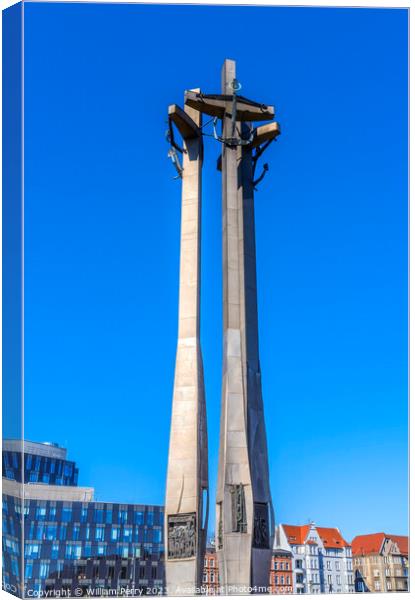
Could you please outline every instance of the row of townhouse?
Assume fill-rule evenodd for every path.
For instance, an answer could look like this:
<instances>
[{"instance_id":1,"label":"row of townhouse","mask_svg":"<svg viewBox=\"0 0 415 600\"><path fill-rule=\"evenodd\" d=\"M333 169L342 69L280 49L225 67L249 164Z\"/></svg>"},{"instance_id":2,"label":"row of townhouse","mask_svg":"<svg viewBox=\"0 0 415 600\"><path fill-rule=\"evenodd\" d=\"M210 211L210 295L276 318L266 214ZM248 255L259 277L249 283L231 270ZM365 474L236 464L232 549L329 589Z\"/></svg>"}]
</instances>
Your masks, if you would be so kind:
<instances>
[{"instance_id":1,"label":"row of townhouse","mask_svg":"<svg viewBox=\"0 0 415 600\"><path fill-rule=\"evenodd\" d=\"M270 568L270 593L275 594L308 593L341 592L354 592L354 584L351 546L345 542L338 529L318 527L313 523L302 526L280 525L276 528L273 552ZM207 548L203 581L206 594L218 594L220 587L219 572L214 545L212 542Z\"/></svg>"},{"instance_id":2,"label":"row of townhouse","mask_svg":"<svg viewBox=\"0 0 415 600\"><path fill-rule=\"evenodd\" d=\"M303 526L279 525L276 531L274 551L286 550L292 553L293 578L292 593L349 593L354 591L354 582L351 546L346 542L338 529L334 528L317 527L314 522Z\"/></svg>"},{"instance_id":3,"label":"row of townhouse","mask_svg":"<svg viewBox=\"0 0 415 600\"><path fill-rule=\"evenodd\" d=\"M358 536L349 545L337 528L318 527L313 523L300 526L281 524L276 528L273 552L270 568L270 594L300 594L408 591L408 537L388 535L383 533ZM219 572L214 543L212 540L207 546L203 581L205 594L218 595L220 591Z\"/></svg>"}]
</instances>

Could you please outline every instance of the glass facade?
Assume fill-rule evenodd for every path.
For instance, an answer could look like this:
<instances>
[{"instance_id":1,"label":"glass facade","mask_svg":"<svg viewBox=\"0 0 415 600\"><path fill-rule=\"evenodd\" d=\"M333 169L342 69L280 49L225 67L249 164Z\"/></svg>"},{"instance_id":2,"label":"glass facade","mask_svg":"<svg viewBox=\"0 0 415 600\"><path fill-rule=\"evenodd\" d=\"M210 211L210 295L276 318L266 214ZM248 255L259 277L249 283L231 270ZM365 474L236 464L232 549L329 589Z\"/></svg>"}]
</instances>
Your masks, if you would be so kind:
<instances>
[{"instance_id":1,"label":"glass facade","mask_svg":"<svg viewBox=\"0 0 415 600\"><path fill-rule=\"evenodd\" d=\"M24 468L22 468L22 453L15 451L5 450L2 454L2 468L3 477L20 482L22 481L22 474L24 474L24 483L42 483L52 485L76 486L78 482L78 470L74 462L48 456L41 456L28 453L24 453Z\"/></svg>"},{"instance_id":2,"label":"glass facade","mask_svg":"<svg viewBox=\"0 0 415 600\"><path fill-rule=\"evenodd\" d=\"M25 597L36 597L52 590L63 595L74 596L91 595L91 589L97 594L103 595L102 590L112 590L121 595L151 595L163 593L164 577L163 506L121 504L113 503L69 501L65 499L25 499L23 508L22 500L12 495L3 494L3 587L17 595L21 593L19 586L19 571L24 564ZM24 524L24 562L22 560L19 536L22 520L22 511ZM36 464L36 456L32 455L28 462L26 454L25 459L29 465ZM13 460L9 455L8 461Z\"/></svg>"}]
</instances>

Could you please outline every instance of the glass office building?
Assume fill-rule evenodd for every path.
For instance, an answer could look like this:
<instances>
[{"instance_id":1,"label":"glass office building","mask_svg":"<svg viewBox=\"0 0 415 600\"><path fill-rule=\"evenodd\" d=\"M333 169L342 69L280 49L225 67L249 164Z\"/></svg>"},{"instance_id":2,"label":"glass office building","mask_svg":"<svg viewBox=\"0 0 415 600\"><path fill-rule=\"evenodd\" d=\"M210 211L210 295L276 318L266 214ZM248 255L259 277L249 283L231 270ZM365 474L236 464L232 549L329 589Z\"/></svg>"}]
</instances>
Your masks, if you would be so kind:
<instances>
[{"instance_id":1,"label":"glass office building","mask_svg":"<svg viewBox=\"0 0 415 600\"><path fill-rule=\"evenodd\" d=\"M113 595L150 595L163 593L164 581L163 506L156 506L93 502L92 497L93 489L61 484L56 493L58 480L54 477L54 484L29 483L25 485L25 495L24 504L18 492L18 480L3 477L3 588L17 596L24 584L26 597L59 596L107 595L110 589ZM26 452L28 448L25 441L24 462L35 466L38 455ZM3 468L11 469L6 464L15 464L13 456L8 456L6 461L3 453ZM24 527L24 562L21 555L21 534ZM51 472L50 460L42 472ZM77 472L74 463L66 463L73 465L73 478ZM64 472L65 460L60 471ZM22 586L22 570L25 578ZM24 471L30 472L31 466Z\"/></svg>"},{"instance_id":2,"label":"glass office building","mask_svg":"<svg viewBox=\"0 0 415 600\"><path fill-rule=\"evenodd\" d=\"M2 459L3 467L3 477L20 482L24 480L25 483L42 483L54 485L76 486L78 481L78 470L74 462L66 460L67 450L54 443L43 443L25 442L25 460L22 461L22 440L4 440L3 445Z\"/></svg>"}]
</instances>

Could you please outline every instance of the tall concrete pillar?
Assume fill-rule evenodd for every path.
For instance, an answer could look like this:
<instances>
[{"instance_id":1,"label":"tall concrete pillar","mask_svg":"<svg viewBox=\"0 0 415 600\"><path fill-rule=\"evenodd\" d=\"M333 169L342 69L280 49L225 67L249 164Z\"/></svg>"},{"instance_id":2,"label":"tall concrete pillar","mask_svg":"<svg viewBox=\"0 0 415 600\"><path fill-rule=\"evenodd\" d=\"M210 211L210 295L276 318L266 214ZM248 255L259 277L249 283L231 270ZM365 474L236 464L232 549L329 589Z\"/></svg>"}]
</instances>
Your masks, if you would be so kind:
<instances>
[{"instance_id":1,"label":"tall concrete pillar","mask_svg":"<svg viewBox=\"0 0 415 600\"><path fill-rule=\"evenodd\" d=\"M245 122L237 122L236 129L232 117L232 103L229 99L226 104L223 120L222 138L231 141L222 145L223 299L223 368L220 449L217 492L217 548L221 581L227 594L258 592L266 593L268 587L274 525L274 518L270 488L258 345L257 298L252 146L238 144L241 134L249 137L249 128ZM234 61L226 60L222 70L222 96L230 96L236 76Z\"/></svg>"},{"instance_id":2,"label":"tall concrete pillar","mask_svg":"<svg viewBox=\"0 0 415 600\"><path fill-rule=\"evenodd\" d=\"M197 587L201 585L205 550L208 507L208 475L206 413L202 357L200 345L200 257L201 235L201 173L203 157L202 137L200 131L201 113L187 106L184 111L172 104L169 108L169 119L178 127L183 139L181 228L179 314L178 337L172 409L165 506L165 560L167 594L172 595L194 595Z\"/></svg>"}]
</instances>

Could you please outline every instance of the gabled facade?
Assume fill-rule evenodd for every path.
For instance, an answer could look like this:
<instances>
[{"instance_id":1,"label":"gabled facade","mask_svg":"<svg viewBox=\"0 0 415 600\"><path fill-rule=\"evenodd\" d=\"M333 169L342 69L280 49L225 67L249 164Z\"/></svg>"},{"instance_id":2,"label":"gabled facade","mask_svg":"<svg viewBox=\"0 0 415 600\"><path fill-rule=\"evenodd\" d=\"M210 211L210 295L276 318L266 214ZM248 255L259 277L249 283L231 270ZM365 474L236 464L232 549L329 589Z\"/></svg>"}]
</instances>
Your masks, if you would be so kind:
<instances>
[{"instance_id":1,"label":"gabled facade","mask_svg":"<svg viewBox=\"0 0 415 600\"><path fill-rule=\"evenodd\" d=\"M293 556L293 593L349 593L354 591L354 584L351 546L346 542L337 528L330 528L316 527L315 523L300 526L280 525L276 534L281 539L285 538L291 549Z\"/></svg>"},{"instance_id":2,"label":"gabled facade","mask_svg":"<svg viewBox=\"0 0 415 600\"><path fill-rule=\"evenodd\" d=\"M291 549L285 536L280 536L280 529L277 527L274 541L270 572L270 594L292 594L294 589L293 582L293 557Z\"/></svg>"},{"instance_id":3,"label":"gabled facade","mask_svg":"<svg viewBox=\"0 0 415 600\"><path fill-rule=\"evenodd\" d=\"M352 542L353 562L355 577L356 592L391 592L408 591L408 574L409 568L408 537L382 533L356 536Z\"/></svg>"}]
</instances>

